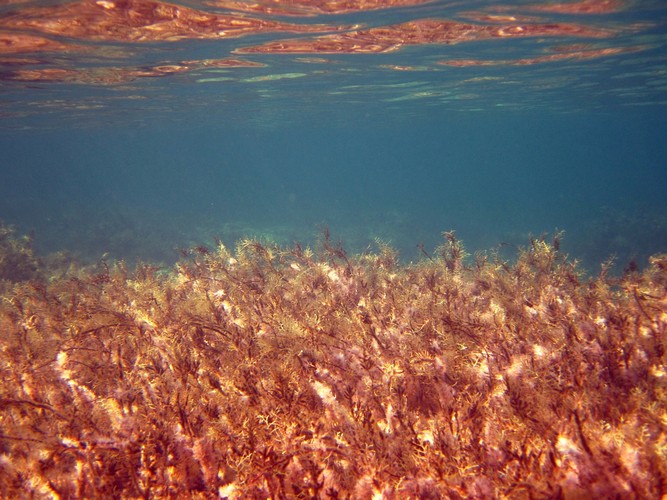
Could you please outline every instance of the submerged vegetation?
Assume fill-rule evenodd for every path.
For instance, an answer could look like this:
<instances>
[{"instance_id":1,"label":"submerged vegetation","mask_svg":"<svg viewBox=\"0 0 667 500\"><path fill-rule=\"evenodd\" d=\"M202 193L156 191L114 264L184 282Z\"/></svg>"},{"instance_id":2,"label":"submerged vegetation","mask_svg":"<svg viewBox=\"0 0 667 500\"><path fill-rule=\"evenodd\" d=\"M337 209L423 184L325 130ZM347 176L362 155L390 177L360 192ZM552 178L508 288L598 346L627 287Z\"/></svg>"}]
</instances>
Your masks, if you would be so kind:
<instances>
[{"instance_id":1,"label":"submerged vegetation","mask_svg":"<svg viewBox=\"0 0 667 500\"><path fill-rule=\"evenodd\" d=\"M224 246L192 249L172 270L101 263L95 269L71 268L49 279L28 273L3 285L0 306L0 488L7 496L258 498L400 498L579 497L608 498L617 496L660 497L667 488L667 422L665 350L667 342L667 256L654 256L647 270L612 279L604 270L595 278L584 278L575 264L559 251L557 241L533 240L509 263L493 255L467 256L453 233L444 233L444 244L417 264L401 265L394 250L382 244L376 253L350 256L325 234L319 250L285 248L244 239L232 252Z\"/></svg>"},{"instance_id":2,"label":"submerged vegetation","mask_svg":"<svg viewBox=\"0 0 667 500\"><path fill-rule=\"evenodd\" d=\"M16 238L14 228L0 224L0 282L18 282L27 280L37 278L38 274L39 262L33 251L31 244L31 238L27 236Z\"/></svg>"}]
</instances>

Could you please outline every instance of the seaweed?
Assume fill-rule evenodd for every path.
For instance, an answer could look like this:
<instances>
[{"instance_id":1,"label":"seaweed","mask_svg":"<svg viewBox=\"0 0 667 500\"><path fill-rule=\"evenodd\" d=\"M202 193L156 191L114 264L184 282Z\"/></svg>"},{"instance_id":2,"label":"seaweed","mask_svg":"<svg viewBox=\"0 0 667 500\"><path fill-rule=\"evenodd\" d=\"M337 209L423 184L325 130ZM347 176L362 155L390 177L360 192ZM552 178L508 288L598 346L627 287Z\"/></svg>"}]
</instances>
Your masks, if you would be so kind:
<instances>
[{"instance_id":1,"label":"seaweed","mask_svg":"<svg viewBox=\"0 0 667 500\"><path fill-rule=\"evenodd\" d=\"M379 241L377 251L351 256L326 233L318 249L283 247L250 239L240 241L233 252L222 244L184 251L178 264L168 270L142 264L131 270L121 262L103 262L3 288L0 306L0 488L7 496L258 498L407 498L635 496L659 497L667 480L666 402L667 256L653 256L647 269L612 278L605 270L590 279L559 248L558 239L533 238L511 263L492 253L470 257L453 232L446 232L443 245L420 262L404 265L389 246ZM49 276L48 268L34 268L37 276Z\"/></svg>"},{"instance_id":2,"label":"seaweed","mask_svg":"<svg viewBox=\"0 0 667 500\"><path fill-rule=\"evenodd\" d=\"M21 237L17 237L15 228L6 225L0 221L0 282L4 281L12 283L34 279L38 277L38 270L41 265L32 248L32 237L27 235Z\"/></svg>"}]
</instances>

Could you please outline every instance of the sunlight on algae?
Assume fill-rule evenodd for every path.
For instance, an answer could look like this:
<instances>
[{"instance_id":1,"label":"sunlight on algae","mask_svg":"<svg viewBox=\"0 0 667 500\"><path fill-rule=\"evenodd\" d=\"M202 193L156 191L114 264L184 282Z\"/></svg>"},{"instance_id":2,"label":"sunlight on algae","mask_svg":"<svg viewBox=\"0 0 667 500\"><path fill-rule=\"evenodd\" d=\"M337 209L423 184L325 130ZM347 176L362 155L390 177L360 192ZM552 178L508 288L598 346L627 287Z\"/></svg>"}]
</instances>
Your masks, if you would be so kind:
<instances>
[{"instance_id":1,"label":"sunlight on algae","mask_svg":"<svg viewBox=\"0 0 667 500\"><path fill-rule=\"evenodd\" d=\"M25 241L4 227L0 237L0 366L3 382L0 398L0 489L6 496L258 498L494 498L659 497L667 476L667 422L665 353L667 317L667 255L653 256L647 270L612 279L604 268L597 278L584 279L574 263L559 252L558 240L535 239L509 263L493 255L468 256L453 233L444 233L444 244L417 264L401 265L394 250L382 244L373 254L349 255L325 234L316 250L241 240L233 252L225 247L192 249L168 272L144 264L131 271L122 263L103 263L87 269L54 258L40 264Z\"/></svg>"}]
</instances>

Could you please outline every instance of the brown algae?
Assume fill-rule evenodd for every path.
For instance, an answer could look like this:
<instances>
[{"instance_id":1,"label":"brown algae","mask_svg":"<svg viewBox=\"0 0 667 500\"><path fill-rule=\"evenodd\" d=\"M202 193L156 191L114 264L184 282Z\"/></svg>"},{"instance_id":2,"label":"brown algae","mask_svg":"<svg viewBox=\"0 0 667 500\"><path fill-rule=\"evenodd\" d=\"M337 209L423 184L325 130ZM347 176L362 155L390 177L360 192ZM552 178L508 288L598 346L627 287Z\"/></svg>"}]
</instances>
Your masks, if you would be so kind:
<instances>
[{"instance_id":1,"label":"brown algae","mask_svg":"<svg viewBox=\"0 0 667 500\"><path fill-rule=\"evenodd\" d=\"M120 262L91 269L75 268L41 279L31 260L20 276L2 276L0 311L0 491L11 497L374 498L562 498L659 497L667 492L667 423L665 349L667 341L667 256L655 256L646 270L611 279L604 271L590 280L550 242L536 238L510 264L491 254L468 258L453 233L445 233L444 245L422 262L403 266L392 249L381 244L377 253L351 256L325 236L320 249L284 248L251 240L241 241L233 252L224 247L193 249L169 273L146 265L130 271ZM33 259L22 243L1 247L5 254L17 251Z\"/></svg>"}]
</instances>

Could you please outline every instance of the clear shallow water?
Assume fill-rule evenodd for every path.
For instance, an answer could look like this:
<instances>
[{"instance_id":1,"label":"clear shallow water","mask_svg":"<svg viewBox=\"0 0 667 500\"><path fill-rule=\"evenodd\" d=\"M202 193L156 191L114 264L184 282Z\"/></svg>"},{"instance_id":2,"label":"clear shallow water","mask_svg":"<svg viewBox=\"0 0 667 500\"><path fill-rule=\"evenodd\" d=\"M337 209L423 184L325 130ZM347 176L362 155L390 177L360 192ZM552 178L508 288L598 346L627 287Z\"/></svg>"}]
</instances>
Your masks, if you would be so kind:
<instances>
[{"instance_id":1,"label":"clear shallow water","mask_svg":"<svg viewBox=\"0 0 667 500\"><path fill-rule=\"evenodd\" d=\"M417 244L435 247L443 230L455 229L470 251L525 243L530 235L565 229L564 249L592 268L614 253L621 266L635 258L641 266L649 254L667 250L666 91L665 11L659 4L591 1L575 3L434 2L363 11L363 2L349 2L347 12L331 14L332 2L246 3L69 2L18 3L2 6L0 18L1 55L0 218L36 235L36 247L45 253L66 248L92 261L106 253L116 258L168 261L177 258L180 247L253 235L289 244L297 240L310 243L325 225L352 250L362 250L379 238L396 246L406 260L418 258Z\"/></svg>"}]
</instances>

